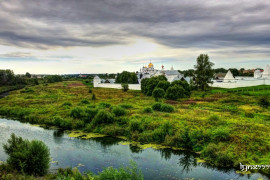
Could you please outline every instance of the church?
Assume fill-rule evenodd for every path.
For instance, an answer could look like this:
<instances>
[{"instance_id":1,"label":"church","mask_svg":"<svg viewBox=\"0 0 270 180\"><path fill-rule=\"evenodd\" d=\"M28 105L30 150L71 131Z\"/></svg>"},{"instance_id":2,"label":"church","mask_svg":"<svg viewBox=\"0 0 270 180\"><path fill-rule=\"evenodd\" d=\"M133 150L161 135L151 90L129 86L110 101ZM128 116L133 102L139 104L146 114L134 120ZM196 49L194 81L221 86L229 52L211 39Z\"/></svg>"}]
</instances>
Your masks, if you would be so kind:
<instances>
[{"instance_id":1,"label":"church","mask_svg":"<svg viewBox=\"0 0 270 180\"><path fill-rule=\"evenodd\" d=\"M182 74L180 74L176 69L175 71L173 67L172 66L170 70L165 70L164 66L162 64L161 69L162 70L155 69L153 64L151 62L147 65L149 66L143 66L137 74L138 78L138 82L140 83L142 79L149 78L157 76L164 75L170 83L176 80L181 80L182 78L186 80Z\"/></svg>"}]
</instances>

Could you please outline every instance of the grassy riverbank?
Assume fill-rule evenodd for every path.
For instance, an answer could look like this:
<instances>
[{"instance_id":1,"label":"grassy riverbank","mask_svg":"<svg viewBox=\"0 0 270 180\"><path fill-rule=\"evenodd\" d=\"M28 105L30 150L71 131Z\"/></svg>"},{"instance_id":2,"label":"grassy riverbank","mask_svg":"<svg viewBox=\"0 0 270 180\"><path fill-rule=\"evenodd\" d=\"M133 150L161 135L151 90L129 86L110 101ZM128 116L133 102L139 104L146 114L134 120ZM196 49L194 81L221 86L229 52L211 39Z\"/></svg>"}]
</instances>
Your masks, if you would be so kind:
<instances>
[{"instance_id":1,"label":"grassy riverbank","mask_svg":"<svg viewBox=\"0 0 270 180\"><path fill-rule=\"evenodd\" d=\"M221 89L215 89L207 93L201 92L193 92L190 98L179 101L172 101L162 100L161 108L160 112L157 104L153 109L152 107L155 102L154 98L145 96L139 91L134 91L122 92L122 90L94 88L89 93L89 87L78 81L70 81L51 84L34 86L13 92L8 96L0 100L0 115L23 120L31 123L44 124L51 126L57 126L66 129L70 129L103 134L114 136L122 136L131 141L141 142L143 144L153 143L162 145L189 149L200 153L201 157L211 164L216 166L239 167L239 163L246 164L257 164L270 165L270 114L269 109L263 108L258 105L258 98L263 95L266 95L270 93L267 86L260 90L252 89L246 91L239 89L239 91L229 91ZM92 100L94 93L97 100ZM269 174L269 169L263 171Z\"/></svg>"}]
</instances>

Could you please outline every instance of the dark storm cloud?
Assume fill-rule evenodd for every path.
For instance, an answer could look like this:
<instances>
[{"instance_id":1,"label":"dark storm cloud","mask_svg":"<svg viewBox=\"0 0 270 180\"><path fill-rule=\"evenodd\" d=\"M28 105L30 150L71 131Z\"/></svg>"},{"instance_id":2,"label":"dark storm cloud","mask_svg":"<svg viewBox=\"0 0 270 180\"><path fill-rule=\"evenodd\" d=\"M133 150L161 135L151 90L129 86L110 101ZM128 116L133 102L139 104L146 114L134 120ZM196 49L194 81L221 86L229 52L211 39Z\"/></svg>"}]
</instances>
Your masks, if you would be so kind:
<instances>
[{"instance_id":1,"label":"dark storm cloud","mask_svg":"<svg viewBox=\"0 0 270 180\"><path fill-rule=\"evenodd\" d=\"M270 47L270 2L267 0L260 0L256 1L250 0L227 1L223 0L216 1L212 0L203 1L195 0L169 0L165 1L155 0L138 0L134 1L122 0L11 0L0 2L0 44L20 46L22 47L45 48L77 46L87 46L98 47L115 44L127 44L136 38L143 37L150 38L161 44L172 47L189 48L217 48L230 47L249 46Z\"/></svg>"}]
</instances>

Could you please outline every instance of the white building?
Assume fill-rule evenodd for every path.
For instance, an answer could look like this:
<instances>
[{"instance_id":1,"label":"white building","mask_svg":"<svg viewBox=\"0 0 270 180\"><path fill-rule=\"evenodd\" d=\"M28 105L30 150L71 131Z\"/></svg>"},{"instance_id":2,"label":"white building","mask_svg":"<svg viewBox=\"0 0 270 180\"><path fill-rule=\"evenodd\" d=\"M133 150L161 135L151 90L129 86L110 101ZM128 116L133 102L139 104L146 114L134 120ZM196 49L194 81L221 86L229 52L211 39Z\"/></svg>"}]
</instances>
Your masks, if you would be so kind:
<instances>
[{"instance_id":1,"label":"white building","mask_svg":"<svg viewBox=\"0 0 270 180\"><path fill-rule=\"evenodd\" d=\"M229 70L223 80L223 82L235 82L235 79L232 74L230 70Z\"/></svg>"},{"instance_id":2,"label":"white building","mask_svg":"<svg viewBox=\"0 0 270 180\"><path fill-rule=\"evenodd\" d=\"M262 74L262 78L265 79L270 79L270 66L268 65L267 64L266 68L265 68L263 73Z\"/></svg>"},{"instance_id":3,"label":"white building","mask_svg":"<svg viewBox=\"0 0 270 180\"><path fill-rule=\"evenodd\" d=\"M154 69L154 65L150 62L148 65L148 66L149 67L145 66L141 69L140 68L140 72L138 72L138 80L140 84L141 80L146 79L144 78L149 78L157 76L164 75L170 83L176 80L181 80L184 76L178 72L179 71L173 69L173 67L172 66L170 70L165 70L163 64L161 70Z\"/></svg>"},{"instance_id":4,"label":"white building","mask_svg":"<svg viewBox=\"0 0 270 180\"><path fill-rule=\"evenodd\" d=\"M263 74L260 69L258 69L254 71L254 78L257 79L262 78L262 74Z\"/></svg>"}]
</instances>

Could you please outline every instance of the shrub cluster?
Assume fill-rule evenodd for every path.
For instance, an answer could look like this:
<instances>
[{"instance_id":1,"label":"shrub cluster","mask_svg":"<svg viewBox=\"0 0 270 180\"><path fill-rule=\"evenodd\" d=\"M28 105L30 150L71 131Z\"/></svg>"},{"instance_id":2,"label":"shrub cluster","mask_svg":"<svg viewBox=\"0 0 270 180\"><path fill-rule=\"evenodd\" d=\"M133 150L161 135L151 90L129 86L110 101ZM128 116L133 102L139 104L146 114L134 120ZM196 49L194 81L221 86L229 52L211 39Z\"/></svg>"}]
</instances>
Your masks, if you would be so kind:
<instances>
[{"instance_id":1,"label":"shrub cluster","mask_svg":"<svg viewBox=\"0 0 270 180\"><path fill-rule=\"evenodd\" d=\"M127 114L127 113L126 109L123 108L119 106L116 106L112 108L112 113L116 116L122 116Z\"/></svg>"},{"instance_id":2,"label":"shrub cluster","mask_svg":"<svg viewBox=\"0 0 270 180\"><path fill-rule=\"evenodd\" d=\"M24 140L20 137L15 136L13 133L8 141L8 143L3 145L3 148L5 152L9 157L8 158L7 163L15 169L24 173L36 175L44 175L48 172L50 160L50 152L48 148L42 141L34 140L32 141Z\"/></svg>"},{"instance_id":3,"label":"shrub cluster","mask_svg":"<svg viewBox=\"0 0 270 180\"><path fill-rule=\"evenodd\" d=\"M154 105L153 103L152 109L156 111L167 112L173 112L175 110L174 107L168 104L160 103L155 103Z\"/></svg>"},{"instance_id":4,"label":"shrub cluster","mask_svg":"<svg viewBox=\"0 0 270 180\"><path fill-rule=\"evenodd\" d=\"M171 100L176 100L180 98L189 97L190 97L191 93L191 89L189 85L186 81L178 80L171 83L168 82L165 76L156 76L158 77L147 78L142 80L141 83L141 87L142 91L145 95L152 96L157 100L164 97Z\"/></svg>"}]
</instances>

